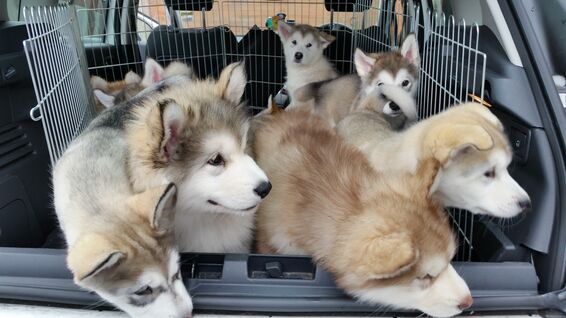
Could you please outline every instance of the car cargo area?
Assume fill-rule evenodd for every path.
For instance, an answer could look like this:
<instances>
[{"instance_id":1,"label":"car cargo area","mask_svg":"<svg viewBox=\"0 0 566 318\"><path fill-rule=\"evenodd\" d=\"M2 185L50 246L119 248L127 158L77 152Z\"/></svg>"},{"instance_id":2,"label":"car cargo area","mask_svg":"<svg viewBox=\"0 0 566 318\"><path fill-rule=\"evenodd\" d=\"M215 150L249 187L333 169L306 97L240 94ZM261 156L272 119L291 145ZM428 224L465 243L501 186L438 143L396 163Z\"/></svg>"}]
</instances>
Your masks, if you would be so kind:
<instances>
[{"instance_id":1,"label":"car cargo area","mask_svg":"<svg viewBox=\"0 0 566 318\"><path fill-rule=\"evenodd\" d=\"M336 40L324 52L341 74L354 73L353 52L357 47L369 53L395 50L407 34L416 32L421 56L420 81L417 100L419 119L433 115L454 104L467 101L484 102L504 124L515 154L509 172L529 194L533 205L532 210L509 220L476 215L452 208L449 212L459 245L453 265L470 287L474 300L471 312L515 311L530 312L542 309L566 310L557 291L565 286L555 276L565 266L559 258L565 247L558 238L558 228L564 225L561 213L559 150L540 109L540 98L532 86L532 75L525 70L526 61L510 57L510 45L501 39L519 39L517 26L502 17L513 13L507 1L446 1L441 7L434 1L385 0L367 1L239 1L135 0L100 1L82 0L72 4L22 8L23 22L0 22L0 81L0 98L4 104L0 111L0 299L69 305L89 306L100 301L98 296L75 285L65 263L65 246L53 209L50 170L72 140L81 133L96 115L90 76L97 75L109 81L121 80L130 69L142 75L144 58L151 57L164 66L173 61L182 61L192 66L198 78L217 77L224 66L237 61L245 61L248 80L244 97L253 115L265 108L269 95L276 96L285 82L283 47L277 35L265 25L267 19L281 12L297 23L308 23L334 36ZM355 301L335 286L332 276L305 257L250 254L182 254L182 274L197 312L325 313L396 314ZM524 50L521 44L514 51Z\"/></svg>"}]
</instances>

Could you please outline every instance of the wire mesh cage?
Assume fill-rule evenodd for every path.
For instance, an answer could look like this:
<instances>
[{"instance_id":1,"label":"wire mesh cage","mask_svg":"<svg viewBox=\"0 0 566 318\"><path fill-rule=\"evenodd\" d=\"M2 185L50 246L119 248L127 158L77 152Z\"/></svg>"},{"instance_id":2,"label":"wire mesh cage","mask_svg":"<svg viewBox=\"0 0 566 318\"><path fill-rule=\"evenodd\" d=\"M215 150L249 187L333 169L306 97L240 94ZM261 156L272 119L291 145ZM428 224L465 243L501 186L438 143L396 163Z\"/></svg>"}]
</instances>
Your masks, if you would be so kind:
<instances>
[{"instance_id":1,"label":"wire mesh cage","mask_svg":"<svg viewBox=\"0 0 566 318\"><path fill-rule=\"evenodd\" d=\"M70 142L85 128L95 115L92 105L92 91L88 84L88 74L81 43L76 27L74 11L65 6L47 7L24 8L23 14L27 24L29 39L24 41L24 45L38 104L30 112L30 116L34 121L42 120L43 126L52 164L60 157Z\"/></svg>"},{"instance_id":2,"label":"wire mesh cage","mask_svg":"<svg viewBox=\"0 0 566 318\"><path fill-rule=\"evenodd\" d=\"M173 61L183 61L191 66L199 77L217 76L226 64L236 61L245 61L248 78L245 97L254 113L265 107L268 96L277 94L285 82L285 69L283 51L279 38L268 26L269 18L278 14L285 14L287 21L309 24L333 35L336 39L324 53L342 74L354 72L353 53L356 47L369 53L395 50L408 33L416 33L421 53L420 81L417 99L419 118L426 118L454 104L470 100L483 101L486 55L478 50L479 27L448 15L421 8L409 0L339 1L229 1L145 0L116 2L100 0L79 0L72 6L60 6L53 8L29 8L24 12L30 33L26 48L37 94L38 104L32 116L42 120L51 154L52 162L56 161L70 141L81 132L95 115L89 75L98 75L109 81L121 80L129 70L143 74L143 61L150 56L164 66ZM475 220L472 214L459 210L451 210L450 214L461 244L456 259L462 261L473 261Z\"/></svg>"}]
</instances>

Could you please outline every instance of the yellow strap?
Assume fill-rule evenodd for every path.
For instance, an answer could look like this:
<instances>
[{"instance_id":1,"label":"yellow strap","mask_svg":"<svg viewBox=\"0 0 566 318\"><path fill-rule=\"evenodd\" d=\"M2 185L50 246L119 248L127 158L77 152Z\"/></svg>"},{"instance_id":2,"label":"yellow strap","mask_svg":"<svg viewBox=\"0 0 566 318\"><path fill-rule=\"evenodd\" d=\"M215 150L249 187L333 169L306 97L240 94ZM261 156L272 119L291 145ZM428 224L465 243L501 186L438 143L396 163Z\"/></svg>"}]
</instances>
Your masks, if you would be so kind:
<instances>
[{"instance_id":1,"label":"yellow strap","mask_svg":"<svg viewBox=\"0 0 566 318\"><path fill-rule=\"evenodd\" d=\"M468 96L470 96L473 100L474 101L483 105L487 107L494 107L490 103L475 95L471 93L469 93Z\"/></svg>"}]
</instances>

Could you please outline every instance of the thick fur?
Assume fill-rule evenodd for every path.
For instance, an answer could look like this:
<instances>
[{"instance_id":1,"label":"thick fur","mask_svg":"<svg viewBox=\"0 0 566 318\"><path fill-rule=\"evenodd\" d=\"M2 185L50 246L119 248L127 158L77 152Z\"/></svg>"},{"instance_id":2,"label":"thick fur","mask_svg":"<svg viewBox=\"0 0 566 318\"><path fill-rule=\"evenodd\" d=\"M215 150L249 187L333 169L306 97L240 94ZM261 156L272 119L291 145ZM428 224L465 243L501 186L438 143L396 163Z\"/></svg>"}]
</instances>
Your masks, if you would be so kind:
<instances>
[{"instance_id":1,"label":"thick fur","mask_svg":"<svg viewBox=\"0 0 566 318\"><path fill-rule=\"evenodd\" d=\"M91 76L91 84L95 97L95 106L98 113L105 109L121 103L132 98L144 89L166 78L177 75L184 75L189 77L193 77L193 70L184 63L175 61L170 63L166 68L162 68L161 65L151 58L147 58L144 68L144 77L142 78L133 71L129 71L123 80L108 82L101 77L95 76Z\"/></svg>"},{"instance_id":2,"label":"thick fur","mask_svg":"<svg viewBox=\"0 0 566 318\"><path fill-rule=\"evenodd\" d=\"M312 26L301 24L295 25L291 25L279 20L277 32L280 38L284 48L285 60L287 75L286 87L291 100L290 108L300 106L295 103L295 93L297 89L309 83L332 79L338 76L333 65L329 62L323 54L324 49L336 38L318 30ZM297 53L302 54L302 59L298 60L295 57Z\"/></svg>"},{"instance_id":3,"label":"thick fur","mask_svg":"<svg viewBox=\"0 0 566 318\"><path fill-rule=\"evenodd\" d=\"M127 159L127 147L123 133L115 129L98 129L88 131L75 140L56 164L53 173L54 199L57 216L68 246L67 263L78 285L93 291L133 317L187 317L192 311L192 302L180 278L177 247L174 238L174 210L176 187L172 185L159 186L137 194L133 192L124 163ZM136 294L150 286L151 292Z\"/></svg>"},{"instance_id":4,"label":"thick fur","mask_svg":"<svg viewBox=\"0 0 566 318\"><path fill-rule=\"evenodd\" d=\"M374 54L366 54L359 49L355 50L354 59L358 75L346 75L330 80L308 84L298 89L295 94L297 102L303 107L322 117L334 126L349 113L362 108L367 111L371 110L383 115L395 129L400 129L414 122L417 118L415 99L419 76L418 69L420 61L415 34L410 34L403 43L400 50Z\"/></svg>"},{"instance_id":5,"label":"thick fur","mask_svg":"<svg viewBox=\"0 0 566 318\"><path fill-rule=\"evenodd\" d=\"M417 309L434 316L449 316L457 314L472 303L466 283L456 273L450 263L457 246L446 213L428 195L440 163L436 157L422 158L420 168L416 174L403 173L386 175L375 171L361 152L346 143L322 119L300 110L294 110L258 119L254 147L258 163L265 171L274 185L272 193L261 205L258 213L257 238L260 253L308 254L333 274L339 286L360 299L375 304ZM432 151L441 145L433 142L427 146Z\"/></svg>"},{"instance_id":6,"label":"thick fur","mask_svg":"<svg viewBox=\"0 0 566 318\"><path fill-rule=\"evenodd\" d=\"M177 238L181 251L187 252L248 253L251 246L255 212L262 198L257 189L271 187L264 173L247 153L249 120L246 110L240 102L246 83L244 64L231 64L225 68L217 82L210 80L197 81L184 78L170 78L133 102L134 106L127 114L132 117L125 124L125 132L130 151L128 159L130 180L136 192L169 182L175 182L179 188L176 228Z\"/></svg>"},{"instance_id":7,"label":"thick fur","mask_svg":"<svg viewBox=\"0 0 566 318\"><path fill-rule=\"evenodd\" d=\"M417 173L421 168L419 158L429 155L423 146L430 137L431 133L445 130L445 134L465 134L478 138L486 138L485 147L479 147L471 143L451 153L446 153L438 174L435 179L430 195L443 206L466 209L477 214L486 214L499 217L512 217L530 207L530 200L528 195L508 173L507 168L512 158L512 152L501 122L486 108L478 104L469 103L464 105L456 106L420 122L403 132L394 132L384 119L372 112L358 112L350 114L337 126L337 132L349 142L365 153L374 168L385 173Z\"/></svg>"}]
</instances>

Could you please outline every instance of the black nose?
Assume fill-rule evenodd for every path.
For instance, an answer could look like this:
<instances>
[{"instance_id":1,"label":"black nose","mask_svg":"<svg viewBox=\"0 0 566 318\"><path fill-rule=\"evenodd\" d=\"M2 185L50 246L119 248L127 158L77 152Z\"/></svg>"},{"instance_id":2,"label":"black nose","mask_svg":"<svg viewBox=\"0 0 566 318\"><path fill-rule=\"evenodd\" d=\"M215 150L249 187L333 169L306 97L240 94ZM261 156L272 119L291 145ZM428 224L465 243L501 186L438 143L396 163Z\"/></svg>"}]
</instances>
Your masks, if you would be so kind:
<instances>
[{"instance_id":1,"label":"black nose","mask_svg":"<svg viewBox=\"0 0 566 318\"><path fill-rule=\"evenodd\" d=\"M396 112L400 110L400 108L395 102L391 101L389 106L391 110Z\"/></svg>"},{"instance_id":2,"label":"black nose","mask_svg":"<svg viewBox=\"0 0 566 318\"><path fill-rule=\"evenodd\" d=\"M528 198L527 200L523 200L518 202L519 207L523 210L530 210L532 207L531 202Z\"/></svg>"},{"instance_id":3,"label":"black nose","mask_svg":"<svg viewBox=\"0 0 566 318\"><path fill-rule=\"evenodd\" d=\"M303 58L303 54L300 52L296 52L295 55L295 59L297 60L301 60Z\"/></svg>"},{"instance_id":4,"label":"black nose","mask_svg":"<svg viewBox=\"0 0 566 318\"><path fill-rule=\"evenodd\" d=\"M263 199L264 198L268 195L272 187L272 184L268 181L266 182L262 182L259 186L254 189L254 192Z\"/></svg>"}]
</instances>

